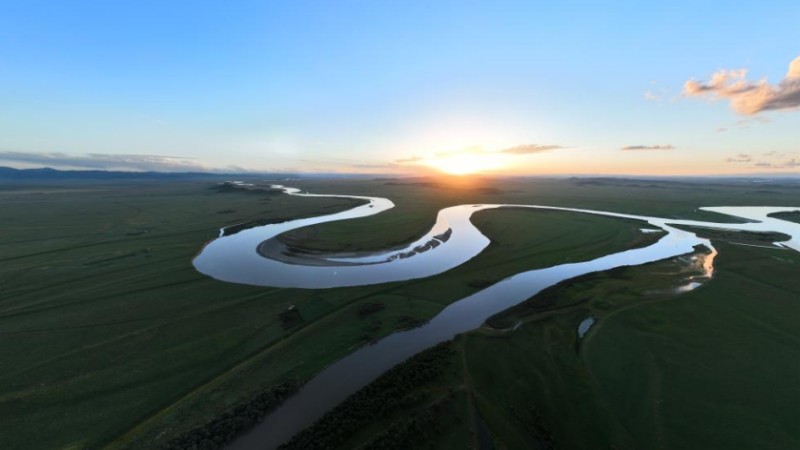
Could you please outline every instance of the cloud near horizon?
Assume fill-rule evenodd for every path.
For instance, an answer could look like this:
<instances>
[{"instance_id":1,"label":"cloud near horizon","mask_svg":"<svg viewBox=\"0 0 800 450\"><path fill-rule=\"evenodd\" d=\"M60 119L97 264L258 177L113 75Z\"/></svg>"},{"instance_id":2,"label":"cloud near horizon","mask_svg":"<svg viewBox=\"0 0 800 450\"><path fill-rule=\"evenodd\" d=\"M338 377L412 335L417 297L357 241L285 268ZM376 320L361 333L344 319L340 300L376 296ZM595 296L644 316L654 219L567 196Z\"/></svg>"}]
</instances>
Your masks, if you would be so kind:
<instances>
[{"instance_id":1,"label":"cloud near horizon","mask_svg":"<svg viewBox=\"0 0 800 450\"><path fill-rule=\"evenodd\" d=\"M800 168L800 162L795 158L790 159L790 160L779 163L774 163L765 161L761 161L754 164L755 167L763 168L778 169L793 169Z\"/></svg>"},{"instance_id":2,"label":"cloud near horizon","mask_svg":"<svg viewBox=\"0 0 800 450\"><path fill-rule=\"evenodd\" d=\"M411 156L413 157L397 159L396 158L395 163L401 164L406 163L413 163L418 162L423 160L425 159L419 156Z\"/></svg>"},{"instance_id":3,"label":"cloud near horizon","mask_svg":"<svg viewBox=\"0 0 800 450\"><path fill-rule=\"evenodd\" d=\"M528 144L525 145L520 145L512 147L499 150L497 153L502 153L516 155L524 155L531 154L540 153L552 150L567 148L565 147L557 145L550 145Z\"/></svg>"},{"instance_id":4,"label":"cloud near horizon","mask_svg":"<svg viewBox=\"0 0 800 450\"><path fill-rule=\"evenodd\" d=\"M635 151L658 150L674 150L676 147L670 144L666 144L664 145L635 145L623 147L622 146L621 150L626 151Z\"/></svg>"},{"instance_id":5,"label":"cloud near horizon","mask_svg":"<svg viewBox=\"0 0 800 450\"><path fill-rule=\"evenodd\" d=\"M785 78L774 85L768 83L766 79L762 79L757 82L747 81L747 69L729 70L721 70L714 73L709 81L701 82L691 79L684 83L683 95L689 97L707 97L713 99L728 99L733 110L740 114L747 115L754 115L765 111L794 109L800 107L800 55L791 62Z\"/></svg>"},{"instance_id":6,"label":"cloud near horizon","mask_svg":"<svg viewBox=\"0 0 800 450\"><path fill-rule=\"evenodd\" d=\"M725 159L726 162L731 163L743 163L752 162L753 159L751 155L740 153L733 157L729 157Z\"/></svg>"},{"instance_id":7,"label":"cloud near horizon","mask_svg":"<svg viewBox=\"0 0 800 450\"><path fill-rule=\"evenodd\" d=\"M770 151L762 153L760 157L759 155L758 161L753 164L753 166L758 168L779 169L795 169L800 168L800 162L798 156L800 156L800 152L786 152Z\"/></svg>"},{"instance_id":8,"label":"cloud near horizon","mask_svg":"<svg viewBox=\"0 0 800 450\"><path fill-rule=\"evenodd\" d=\"M493 155L502 154L516 156L520 156L540 153L560 149L569 148L558 145L524 144L497 150L487 150L480 146L476 146L455 150L438 152L434 154L432 158L428 158L419 156L397 159L393 162L400 164L417 163L433 159L441 159L464 155Z\"/></svg>"},{"instance_id":9,"label":"cloud near horizon","mask_svg":"<svg viewBox=\"0 0 800 450\"><path fill-rule=\"evenodd\" d=\"M190 158L159 155L131 154L109 154L89 153L84 156L80 156L57 152L34 152L0 151L0 162L29 164L55 168L69 168L78 169L101 170L148 171L169 172L206 171L209 169Z\"/></svg>"}]
</instances>

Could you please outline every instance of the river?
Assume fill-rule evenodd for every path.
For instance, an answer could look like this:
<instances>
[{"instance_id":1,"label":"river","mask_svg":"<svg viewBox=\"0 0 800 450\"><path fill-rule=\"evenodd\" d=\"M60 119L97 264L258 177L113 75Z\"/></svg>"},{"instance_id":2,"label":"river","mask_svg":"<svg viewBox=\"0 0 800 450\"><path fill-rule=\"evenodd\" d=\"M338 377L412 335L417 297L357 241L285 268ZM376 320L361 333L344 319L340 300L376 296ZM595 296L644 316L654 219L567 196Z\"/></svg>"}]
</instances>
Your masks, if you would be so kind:
<instances>
[{"instance_id":1,"label":"river","mask_svg":"<svg viewBox=\"0 0 800 450\"><path fill-rule=\"evenodd\" d=\"M677 225L739 231L784 233L792 238L779 244L800 252L800 224L767 217L771 213L797 211L799 207L709 207L701 209L748 220L744 223L723 223L670 219L592 210L537 205L493 204L460 205L442 209L433 228L422 238L402 248L356 255L317 255L324 263L304 264L300 261L282 261L265 257L257 251L260 244L288 231L313 224L364 217L385 211L395 206L386 198L308 194L296 189L273 185L290 195L352 198L367 201L362 205L340 213L267 225L220 237L207 244L193 262L198 271L220 280L253 285L305 288L325 288L383 283L432 276L463 264L488 246L489 241L470 221L471 214L482 210L511 207L554 210L638 220L664 231L664 236L650 246L619 252L583 262L566 264L519 273L449 305L425 325L409 330L397 332L350 354L320 372L258 425L233 442L228 448L238 450L275 448L386 371L413 355L462 333L478 328L491 316L527 299L544 289L562 281L590 273L625 266L639 265L694 252L696 246L705 246L716 256L716 251L710 241L673 226ZM713 268L709 264L705 269L709 277Z\"/></svg>"}]
</instances>

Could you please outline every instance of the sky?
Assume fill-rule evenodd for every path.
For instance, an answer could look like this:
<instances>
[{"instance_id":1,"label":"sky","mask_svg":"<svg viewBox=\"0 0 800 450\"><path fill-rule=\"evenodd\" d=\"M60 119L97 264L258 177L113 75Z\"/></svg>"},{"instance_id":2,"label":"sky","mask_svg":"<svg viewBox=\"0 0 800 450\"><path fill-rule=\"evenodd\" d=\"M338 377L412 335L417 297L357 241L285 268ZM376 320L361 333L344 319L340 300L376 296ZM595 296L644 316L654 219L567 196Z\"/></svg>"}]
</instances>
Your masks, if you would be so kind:
<instances>
[{"instance_id":1,"label":"sky","mask_svg":"<svg viewBox=\"0 0 800 450\"><path fill-rule=\"evenodd\" d=\"M416 174L433 172L529 175L575 174L690 175L800 172L800 1L731 2L411 1L139 1L135 2L0 0L0 165L22 168L47 166L67 169L260 171Z\"/></svg>"}]
</instances>

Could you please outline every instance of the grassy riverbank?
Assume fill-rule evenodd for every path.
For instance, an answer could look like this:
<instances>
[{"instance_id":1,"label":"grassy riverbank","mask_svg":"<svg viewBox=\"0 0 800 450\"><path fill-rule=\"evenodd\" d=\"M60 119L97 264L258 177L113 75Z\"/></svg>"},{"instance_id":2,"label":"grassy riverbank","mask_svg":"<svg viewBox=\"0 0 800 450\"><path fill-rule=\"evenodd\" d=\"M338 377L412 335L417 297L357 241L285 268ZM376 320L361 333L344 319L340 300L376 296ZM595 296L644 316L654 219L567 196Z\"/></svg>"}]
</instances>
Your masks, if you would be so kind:
<instances>
[{"instance_id":1,"label":"grassy riverbank","mask_svg":"<svg viewBox=\"0 0 800 450\"><path fill-rule=\"evenodd\" d=\"M475 221L494 242L484 253L455 270L423 280L366 287L323 290L257 288L218 282L196 273L190 262L204 242L217 236L219 227L235 223L317 215L350 207L348 200L301 198L266 193L219 192L208 182L176 181L153 183L72 183L0 188L4 209L0 221L0 279L3 295L0 301L0 358L7 369L0 376L0 412L4 425L0 447L10 449L63 448L147 448L159 446L287 380L305 380L327 365L366 342L434 315L444 306L492 282L523 270L595 257L644 243L637 224L605 218L563 213L510 210L488 211L476 215ZM384 308L367 315L358 313L363 305L381 303ZM285 321L288 305L295 305L300 317ZM346 185L332 182L326 189L347 194ZM415 194L391 198L399 205ZM417 216L420 224L433 218ZM494 193L494 201L506 201Z\"/></svg>"},{"instance_id":2,"label":"grassy riverbank","mask_svg":"<svg viewBox=\"0 0 800 450\"><path fill-rule=\"evenodd\" d=\"M334 193L351 192L391 198L398 207L379 215L358 220L323 224L297 230L280 237L287 244L313 249L352 251L374 249L410 241L423 235L434 222L436 212L446 206L474 203L506 203L533 204L603 210L662 217L730 222L738 219L697 209L704 206L799 206L797 196L800 185L793 180L759 183L737 180L712 179L654 180L599 178L548 179L456 177L452 179L418 179L338 180L334 181L304 180L291 183L314 192Z\"/></svg>"},{"instance_id":3,"label":"grassy riverbank","mask_svg":"<svg viewBox=\"0 0 800 450\"><path fill-rule=\"evenodd\" d=\"M789 212L775 213L770 215L770 217L778 218L779 219L793 222L800 223L800 212L797 211L793 212Z\"/></svg>"},{"instance_id":4,"label":"grassy riverbank","mask_svg":"<svg viewBox=\"0 0 800 450\"><path fill-rule=\"evenodd\" d=\"M795 425L799 390L795 382L800 376L800 350L796 322L800 312L800 284L794 275L800 256L787 250L755 248L717 241L720 254L714 279L693 291L676 296L674 288L692 274L687 257L584 276L544 291L522 306L497 315L493 321L520 324L512 330L481 329L456 338L446 374L437 384L421 383L403 396L429 400L406 404L390 417L372 415L331 444L330 448L369 448L383 429L396 427L424 414L436 398L462 398L447 411L426 421L426 449L480 448L480 442L493 441L494 448L523 449L750 449L759 448L792 449L800 447L800 433ZM368 407L349 399L347 407L331 412L326 423L362 416ZM578 339L577 326L590 315L598 321L582 339ZM305 437L325 428L321 423L305 432ZM365 390L380 388L380 381Z\"/></svg>"},{"instance_id":5,"label":"grassy riverbank","mask_svg":"<svg viewBox=\"0 0 800 450\"><path fill-rule=\"evenodd\" d=\"M592 275L543 294L536 300L556 306L577 305L554 314L532 309L507 313L524 324L511 334L485 331L468 334L460 341L481 410L500 448L536 448L537 437L527 435L518 417L521 407L534 406L561 449L638 448L681 449L743 449L762 448L788 449L800 447L800 433L794 423L800 391L794 381L800 377L800 336L795 319L800 315L800 285L796 276L798 254L789 251L756 248L718 242L719 253L715 279L695 290L678 296L669 291L670 282L674 287L674 263L664 262ZM579 344L576 331L579 323L589 315L599 319Z\"/></svg>"}]
</instances>

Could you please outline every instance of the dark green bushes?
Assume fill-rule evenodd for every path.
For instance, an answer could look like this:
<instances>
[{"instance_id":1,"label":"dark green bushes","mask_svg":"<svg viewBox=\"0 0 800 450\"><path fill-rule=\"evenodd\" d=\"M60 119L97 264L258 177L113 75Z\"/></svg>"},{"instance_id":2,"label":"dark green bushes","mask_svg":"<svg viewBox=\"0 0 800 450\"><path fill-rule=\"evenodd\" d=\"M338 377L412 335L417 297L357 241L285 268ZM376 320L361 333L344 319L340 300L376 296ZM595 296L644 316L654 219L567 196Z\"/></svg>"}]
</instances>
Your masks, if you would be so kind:
<instances>
[{"instance_id":1,"label":"dark green bushes","mask_svg":"<svg viewBox=\"0 0 800 450\"><path fill-rule=\"evenodd\" d=\"M424 393L412 392L420 386L443 376L454 352L451 342L445 342L416 355L390 370L374 381L351 396L341 404L327 413L310 427L294 436L291 440L280 447L283 450L291 450L298 449L309 450L334 448L342 444L363 427L402 408L421 402L425 399ZM410 419L409 423L401 427L409 433L416 427L414 420L422 422L422 419Z\"/></svg>"},{"instance_id":2,"label":"dark green bushes","mask_svg":"<svg viewBox=\"0 0 800 450\"><path fill-rule=\"evenodd\" d=\"M359 319L362 319L366 317L381 311L385 309L385 305L383 303L371 302L362 304L358 309L357 312Z\"/></svg>"},{"instance_id":3,"label":"dark green bushes","mask_svg":"<svg viewBox=\"0 0 800 450\"><path fill-rule=\"evenodd\" d=\"M414 448L428 441L442 432L442 424L440 417L452 400L452 395L434 403L418 413L406 418L401 419L393 423L382 432L360 448L364 450L389 450Z\"/></svg>"},{"instance_id":4,"label":"dark green bushes","mask_svg":"<svg viewBox=\"0 0 800 450\"><path fill-rule=\"evenodd\" d=\"M221 448L232 440L242 432L256 424L269 412L281 403L298 389L299 383L295 381L290 381L275 386L260 394L251 400L238 405L224 412L207 423L188 432L170 441L164 448L170 450L213 450Z\"/></svg>"}]
</instances>

